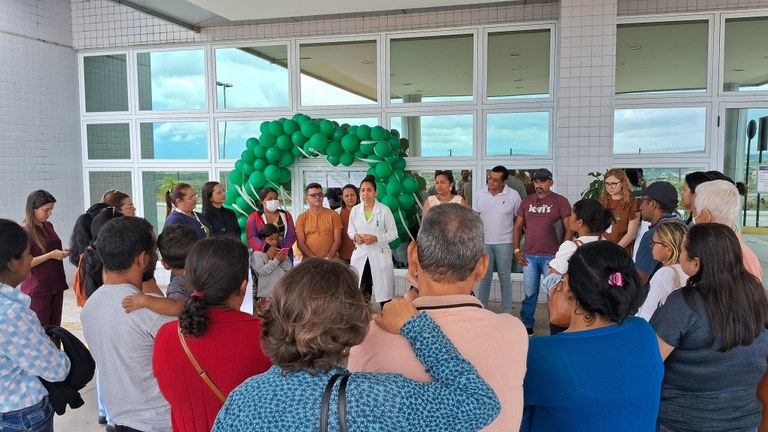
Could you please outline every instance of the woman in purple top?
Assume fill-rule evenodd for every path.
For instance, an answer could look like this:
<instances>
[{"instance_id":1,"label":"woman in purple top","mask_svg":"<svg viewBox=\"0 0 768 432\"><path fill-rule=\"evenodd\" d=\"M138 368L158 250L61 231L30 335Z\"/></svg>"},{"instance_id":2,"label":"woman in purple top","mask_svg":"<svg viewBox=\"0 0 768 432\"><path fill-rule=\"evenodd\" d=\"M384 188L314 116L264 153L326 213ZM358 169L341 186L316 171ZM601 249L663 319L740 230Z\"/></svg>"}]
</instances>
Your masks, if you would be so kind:
<instances>
[{"instance_id":1,"label":"woman in purple top","mask_svg":"<svg viewBox=\"0 0 768 432\"><path fill-rule=\"evenodd\" d=\"M48 192L44 190L36 190L29 195L26 202L25 215L22 225L29 234L29 240L32 257L31 270L27 278L22 282L20 290L31 297L30 307L37 315L42 325L61 325L63 293L68 287L62 261L70 254L67 249L62 248L62 242L51 224L48 220L52 214L56 199Z\"/></svg>"}]
</instances>

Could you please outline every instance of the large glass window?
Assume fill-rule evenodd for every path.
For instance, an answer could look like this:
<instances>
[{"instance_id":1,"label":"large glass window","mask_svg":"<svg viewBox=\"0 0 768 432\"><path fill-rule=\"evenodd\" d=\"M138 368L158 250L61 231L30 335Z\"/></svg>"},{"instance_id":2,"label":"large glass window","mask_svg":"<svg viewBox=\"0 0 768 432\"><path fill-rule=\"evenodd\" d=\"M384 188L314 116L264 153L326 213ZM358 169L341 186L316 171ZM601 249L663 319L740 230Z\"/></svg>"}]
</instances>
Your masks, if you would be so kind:
<instances>
[{"instance_id":1,"label":"large glass window","mask_svg":"<svg viewBox=\"0 0 768 432\"><path fill-rule=\"evenodd\" d=\"M725 24L724 72L723 91L768 91L768 41L764 36L768 31L768 18L746 18L744 19L726 19Z\"/></svg>"},{"instance_id":2,"label":"large glass window","mask_svg":"<svg viewBox=\"0 0 768 432\"><path fill-rule=\"evenodd\" d=\"M109 55L91 56L84 57L83 62L85 105L85 112L128 111L127 73L126 54L109 54Z\"/></svg>"},{"instance_id":3,"label":"large glass window","mask_svg":"<svg viewBox=\"0 0 768 432\"><path fill-rule=\"evenodd\" d=\"M443 102L472 101L473 96L474 39L473 35L448 35L443 36L396 39L390 40L390 98L392 103Z\"/></svg>"},{"instance_id":4,"label":"large glass window","mask_svg":"<svg viewBox=\"0 0 768 432\"><path fill-rule=\"evenodd\" d=\"M541 30L492 33L488 34L487 63L487 95L489 99L497 99L531 97L548 97L550 93L550 59L551 33L549 29Z\"/></svg>"},{"instance_id":5,"label":"large glass window","mask_svg":"<svg viewBox=\"0 0 768 432\"><path fill-rule=\"evenodd\" d=\"M457 114L459 115L419 116L396 117L391 119L392 128L401 132L401 138L408 138L408 147L406 151L410 157L434 157L473 156L473 115Z\"/></svg>"},{"instance_id":6,"label":"large glass window","mask_svg":"<svg viewBox=\"0 0 768 432\"><path fill-rule=\"evenodd\" d=\"M707 87L708 49L708 21L703 21L682 22L627 24L617 25L616 57L616 94L680 91L705 91Z\"/></svg>"},{"instance_id":7,"label":"large glass window","mask_svg":"<svg viewBox=\"0 0 768 432\"><path fill-rule=\"evenodd\" d=\"M205 55L202 49L191 50L169 51L142 53L137 54L139 110L201 110L206 109L205 70Z\"/></svg>"},{"instance_id":8,"label":"large glass window","mask_svg":"<svg viewBox=\"0 0 768 432\"><path fill-rule=\"evenodd\" d=\"M88 159L98 160L107 159L130 159L130 135L128 123L115 123L113 124L89 124L86 126Z\"/></svg>"},{"instance_id":9,"label":"large glass window","mask_svg":"<svg viewBox=\"0 0 768 432\"><path fill-rule=\"evenodd\" d=\"M333 171L317 170L304 170L302 178L302 211L307 209L308 205L303 198L303 189L307 184L315 182L321 184L324 189L325 196L324 204L330 208L335 209L340 206L341 192L341 188L348 184L352 184L358 187L367 174L367 171L357 171L337 170Z\"/></svg>"},{"instance_id":10,"label":"large glass window","mask_svg":"<svg viewBox=\"0 0 768 432\"><path fill-rule=\"evenodd\" d=\"M739 218L739 222L751 227L766 226L768 219L768 203L766 191L758 189L758 170L768 170L766 155L767 148L760 148L761 135L768 136L768 120L766 120L766 127L761 128L761 118L768 118L768 108L734 108L725 110L725 159L723 172L735 180L744 182L747 188L747 193L744 201L745 205ZM751 120L755 122L754 135L750 138L751 130L749 126Z\"/></svg>"},{"instance_id":11,"label":"large glass window","mask_svg":"<svg viewBox=\"0 0 768 432\"><path fill-rule=\"evenodd\" d=\"M142 173L142 180L143 184L142 197L144 212L144 217L154 226L157 233L162 231L166 217L167 207L165 199L165 192L169 190L174 183L182 182L190 184L200 195L202 186L208 181L209 172L179 171L146 171ZM199 197L196 211L201 211L202 207L202 202Z\"/></svg>"},{"instance_id":12,"label":"large glass window","mask_svg":"<svg viewBox=\"0 0 768 432\"><path fill-rule=\"evenodd\" d=\"M530 112L528 113L512 113L488 114L487 121L486 155L491 156L544 156L549 154L549 129L550 117L549 112Z\"/></svg>"},{"instance_id":13,"label":"large glass window","mask_svg":"<svg viewBox=\"0 0 768 432\"><path fill-rule=\"evenodd\" d=\"M257 138L261 135L260 128L262 121L220 121L218 124L218 134L219 143L218 147L219 155L219 159L239 159L241 154L246 148L246 141L252 137Z\"/></svg>"},{"instance_id":14,"label":"large glass window","mask_svg":"<svg viewBox=\"0 0 768 432\"><path fill-rule=\"evenodd\" d=\"M216 101L218 109L237 108L283 107L289 106L289 79L287 46L283 45L275 46L258 46L235 48L220 48L215 50L217 96Z\"/></svg>"},{"instance_id":15,"label":"large glass window","mask_svg":"<svg viewBox=\"0 0 768 432\"><path fill-rule=\"evenodd\" d=\"M132 183L130 171L92 171L88 173L89 175L89 206L94 204L100 202L103 195L106 191L113 189L119 190L129 195L132 195Z\"/></svg>"},{"instance_id":16,"label":"large glass window","mask_svg":"<svg viewBox=\"0 0 768 432\"><path fill-rule=\"evenodd\" d=\"M310 44L302 44L300 48L301 94L301 105L306 106L362 104L372 104L378 102L377 91L377 41L357 41L353 42Z\"/></svg>"},{"instance_id":17,"label":"large glass window","mask_svg":"<svg viewBox=\"0 0 768 432\"><path fill-rule=\"evenodd\" d=\"M142 159L208 159L208 133L207 122L154 122L154 123L140 123L140 142Z\"/></svg>"},{"instance_id":18,"label":"large glass window","mask_svg":"<svg viewBox=\"0 0 768 432\"><path fill-rule=\"evenodd\" d=\"M617 109L615 113L614 134L614 154L681 153L704 153L706 141L706 107L687 107L685 108L661 108Z\"/></svg>"}]
</instances>

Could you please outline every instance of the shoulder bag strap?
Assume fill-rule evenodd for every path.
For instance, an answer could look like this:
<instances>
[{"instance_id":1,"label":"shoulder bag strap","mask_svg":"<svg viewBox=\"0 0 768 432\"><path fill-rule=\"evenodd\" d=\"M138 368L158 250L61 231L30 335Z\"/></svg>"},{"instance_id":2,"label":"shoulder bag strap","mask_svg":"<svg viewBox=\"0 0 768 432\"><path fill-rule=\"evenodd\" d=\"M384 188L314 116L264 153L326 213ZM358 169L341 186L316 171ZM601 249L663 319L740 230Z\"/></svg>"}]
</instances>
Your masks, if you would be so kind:
<instances>
[{"instance_id":1,"label":"shoulder bag strap","mask_svg":"<svg viewBox=\"0 0 768 432\"><path fill-rule=\"evenodd\" d=\"M573 243L576 244L577 249L579 246L583 245L583 242L581 240L577 239L578 240L572 240Z\"/></svg>"},{"instance_id":2,"label":"shoulder bag strap","mask_svg":"<svg viewBox=\"0 0 768 432\"><path fill-rule=\"evenodd\" d=\"M322 399L320 422L320 432L327 432L328 428L328 413L330 404L330 400L334 384L341 377L338 400L338 410L340 429L341 432L347 432L346 421L346 386L350 375L346 373L337 373L332 376L325 388Z\"/></svg>"},{"instance_id":3,"label":"shoulder bag strap","mask_svg":"<svg viewBox=\"0 0 768 432\"><path fill-rule=\"evenodd\" d=\"M208 375L206 371L202 369L191 352L181 331L180 325L177 326L179 339L184 350L189 359L194 367L201 378L210 388L217 397L223 402L227 399L220 390L213 382Z\"/></svg>"}]
</instances>

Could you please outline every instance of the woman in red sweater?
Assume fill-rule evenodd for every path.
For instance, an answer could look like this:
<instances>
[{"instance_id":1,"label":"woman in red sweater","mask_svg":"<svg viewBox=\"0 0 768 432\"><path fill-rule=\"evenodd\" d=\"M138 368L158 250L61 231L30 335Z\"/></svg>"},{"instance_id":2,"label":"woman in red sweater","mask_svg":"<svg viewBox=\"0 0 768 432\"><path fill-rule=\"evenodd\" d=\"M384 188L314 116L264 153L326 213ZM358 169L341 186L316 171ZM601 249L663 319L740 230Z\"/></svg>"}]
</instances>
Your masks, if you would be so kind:
<instances>
[{"instance_id":1,"label":"woman in red sweater","mask_svg":"<svg viewBox=\"0 0 768 432\"><path fill-rule=\"evenodd\" d=\"M260 348L261 320L239 311L246 289L248 265L248 250L240 241L229 237L217 237L199 241L187 255L185 282L193 292L186 301L178 320L165 324L156 335L153 359L153 369L161 391L171 406L173 431L210 431L226 396L243 381L270 368L271 364ZM193 362L206 372L210 382L204 381ZM189 355L185 351L182 342L188 347Z\"/></svg>"}]
</instances>

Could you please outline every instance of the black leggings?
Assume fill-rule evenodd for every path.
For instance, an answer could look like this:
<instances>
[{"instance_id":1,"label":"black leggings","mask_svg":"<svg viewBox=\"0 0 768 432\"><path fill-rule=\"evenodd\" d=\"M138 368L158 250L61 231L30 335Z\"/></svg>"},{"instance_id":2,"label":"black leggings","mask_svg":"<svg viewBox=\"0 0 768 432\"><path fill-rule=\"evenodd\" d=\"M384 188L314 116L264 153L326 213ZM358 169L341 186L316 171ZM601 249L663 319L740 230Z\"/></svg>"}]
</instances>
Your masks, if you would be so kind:
<instances>
[{"instance_id":1,"label":"black leggings","mask_svg":"<svg viewBox=\"0 0 768 432\"><path fill-rule=\"evenodd\" d=\"M360 286L362 292L366 301L370 303L372 295L372 289L373 283L371 270L370 263L368 259L366 259L361 279ZM381 309L389 300L385 301L379 302Z\"/></svg>"}]
</instances>

